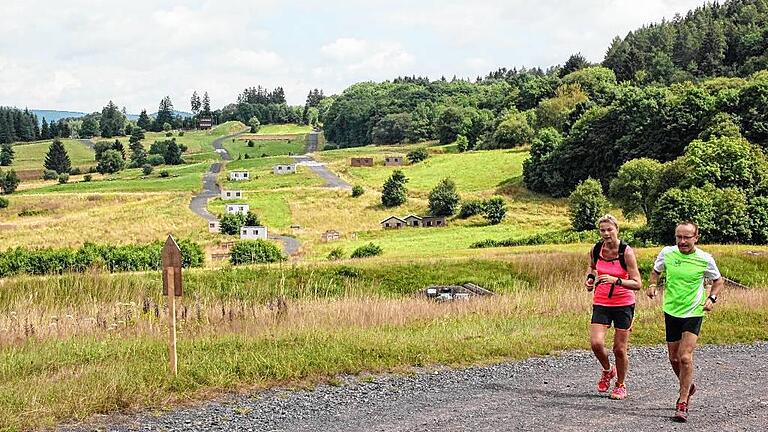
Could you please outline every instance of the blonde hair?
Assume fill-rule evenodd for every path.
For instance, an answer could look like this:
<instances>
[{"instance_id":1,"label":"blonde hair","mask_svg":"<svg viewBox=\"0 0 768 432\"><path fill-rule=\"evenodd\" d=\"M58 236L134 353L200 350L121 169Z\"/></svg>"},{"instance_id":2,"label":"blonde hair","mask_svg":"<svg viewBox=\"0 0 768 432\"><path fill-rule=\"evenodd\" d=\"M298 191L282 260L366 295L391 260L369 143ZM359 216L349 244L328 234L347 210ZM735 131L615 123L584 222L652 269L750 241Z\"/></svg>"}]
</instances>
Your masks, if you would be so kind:
<instances>
[{"instance_id":1,"label":"blonde hair","mask_svg":"<svg viewBox=\"0 0 768 432\"><path fill-rule=\"evenodd\" d=\"M613 215L609 214L606 214L600 218L597 223L597 227L599 228L599 226L603 223L607 222L612 224L617 230L619 229L619 225L617 220Z\"/></svg>"}]
</instances>

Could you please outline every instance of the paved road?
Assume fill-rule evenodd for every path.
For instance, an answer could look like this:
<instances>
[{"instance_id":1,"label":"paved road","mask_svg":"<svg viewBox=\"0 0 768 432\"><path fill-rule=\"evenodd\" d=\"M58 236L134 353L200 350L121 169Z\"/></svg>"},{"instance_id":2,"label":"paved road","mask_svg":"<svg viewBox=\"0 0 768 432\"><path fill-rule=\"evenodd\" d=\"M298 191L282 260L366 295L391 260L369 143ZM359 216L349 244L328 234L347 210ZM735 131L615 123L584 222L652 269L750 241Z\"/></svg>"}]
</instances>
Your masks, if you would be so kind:
<instances>
[{"instance_id":1,"label":"paved road","mask_svg":"<svg viewBox=\"0 0 768 432\"><path fill-rule=\"evenodd\" d=\"M266 431L414 431L423 432L547 430L568 431L627 431L668 430L704 432L709 431L765 431L768 424L768 343L751 345L707 346L697 349L695 379L699 387L689 410L689 423L682 425L671 421L677 388L663 347L630 349L631 368L627 383L630 397L624 401L614 401L594 391L600 368L590 352L570 351L562 355L460 370L432 368L407 376L384 375L364 380L345 378L342 386L321 386L311 391L269 390L246 396L233 396L157 415L112 416L100 421L114 431L218 431L241 430Z\"/></svg>"},{"instance_id":2,"label":"paved road","mask_svg":"<svg viewBox=\"0 0 768 432\"><path fill-rule=\"evenodd\" d=\"M198 194L194 195L190 203L189 208L196 214L207 221L217 221L216 217L207 211L207 203L209 199L220 195L220 189L216 182L217 174L221 171L222 165L220 162L213 163L203 178L203 189ZM217 139L213 142L213 146L220 155L223 160L231 160L231 158L222 145L225 140L230 139L246 132L248 128L237 133L221 137Z\"/></svg>"},{"instance_id":3,"label":"paved road","mask_svg":"<svg viewBox=\"0 0 768 432\"><path fill-rule=\"evenodd\" d=\"M298 165L305 166L324 179L326 183L326 187L348 189L353 188L350 184L346 182L333 172L327 169L325 165L316 161L311 155L301 155L297 156L292 156Z\"/></svg>"}]
</instances>

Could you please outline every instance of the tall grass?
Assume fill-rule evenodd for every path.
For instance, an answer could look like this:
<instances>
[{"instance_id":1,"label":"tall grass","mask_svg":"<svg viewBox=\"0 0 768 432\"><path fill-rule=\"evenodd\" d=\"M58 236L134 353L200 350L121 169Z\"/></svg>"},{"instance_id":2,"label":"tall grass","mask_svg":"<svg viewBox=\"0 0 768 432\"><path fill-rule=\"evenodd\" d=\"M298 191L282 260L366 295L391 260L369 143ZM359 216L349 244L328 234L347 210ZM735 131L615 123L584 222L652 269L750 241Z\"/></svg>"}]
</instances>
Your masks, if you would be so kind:
<instances>
[{"instance_id":1,"label":"tall grass","mask_svg":"<svg viewBox=\"0 0 768 432\"><path fill-rule=\"evenodd\" d=\"M506 260L450 260L390 263L386 261L300 266L274 265L216 271L200 270L185 272L185 297L178 303L180 374L176 379L166 373L164 298L160 292L159 273L68 275L42 278L22 277L0 281L0 395L0 429L11 430L51 426L62 420L83 420L93 413L164 407L170 403L204 397L216 392L290 383L304 385L333 378L336 374L384 371L431 364L458 365L489 362L588 347L587 332L591 297L582 287L583 253L509 255ZM754 290L727 291L707 319L701 336L704 343L739 342L768 339L768 283ZM428 283L460 283L471 281L495 290L499 295L465 302L431 303L416 293ZM657 344L663 341L663 322L659 303L640 296L632 344ZM739 263L739 252L727 257ZM742 270L757 273L747 265Z\"/></svg>"}]
</instances>

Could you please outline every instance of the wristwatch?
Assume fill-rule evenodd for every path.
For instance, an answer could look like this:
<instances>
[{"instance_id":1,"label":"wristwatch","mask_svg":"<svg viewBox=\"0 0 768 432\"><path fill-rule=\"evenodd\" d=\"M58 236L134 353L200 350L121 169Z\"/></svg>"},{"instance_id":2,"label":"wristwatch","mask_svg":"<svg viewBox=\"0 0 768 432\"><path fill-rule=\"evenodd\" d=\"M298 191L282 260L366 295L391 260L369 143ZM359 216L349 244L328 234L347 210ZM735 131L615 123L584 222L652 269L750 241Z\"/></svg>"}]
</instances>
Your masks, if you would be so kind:
<instances>
[{"instance_id":1,"label":"wristwatch","mask_svg":"<svg viewBox=\"0 0 768 432\"><path fill-rule=\"evenodd\" d=\"M710 295L709 295L708 299L712 301L712 303L716 303L717 299L717 296L713 294L712 294Z\"/></svg>"}]
</instances>

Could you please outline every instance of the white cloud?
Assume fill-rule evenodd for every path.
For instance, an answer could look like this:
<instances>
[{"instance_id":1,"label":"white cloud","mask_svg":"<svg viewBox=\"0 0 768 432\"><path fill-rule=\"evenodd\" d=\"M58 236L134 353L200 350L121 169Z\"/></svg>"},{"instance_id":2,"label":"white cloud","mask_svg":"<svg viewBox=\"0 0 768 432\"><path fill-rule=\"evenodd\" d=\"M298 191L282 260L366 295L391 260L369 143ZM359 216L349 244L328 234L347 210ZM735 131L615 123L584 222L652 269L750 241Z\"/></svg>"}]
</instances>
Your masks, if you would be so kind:
<instances>
[{"instance_id":1,"label":"white cloud","mask_svg":"<svg viewBox=\"0 0 768 432\"><path fill-rule=\"evenodd\" d=\"M393 0L385 4L331 0L321 5L275 0L132 0L129 4L83 0L3 0L0 23L0 103L22 107L98 111L110 99L134 113L144 108L154 112L162 96L170 95L177 109L188 109L190 91L209 92L214 108L233 101L243 88L258 85L268 87L283 86L290 103L301 104L310 88L322 88L328 95L359 81L391 79L399 75L474 77L501 66L548 66L565 61L570 54L580 52L591 61L600 61L613 37L703 4L704 0L582 0L577 2L505 0L479 0L472 2L449 0Z\"/></svg>"}]
</instances>

